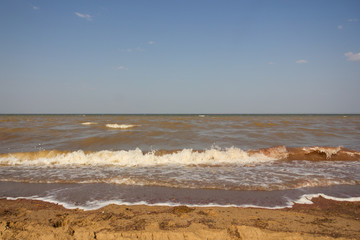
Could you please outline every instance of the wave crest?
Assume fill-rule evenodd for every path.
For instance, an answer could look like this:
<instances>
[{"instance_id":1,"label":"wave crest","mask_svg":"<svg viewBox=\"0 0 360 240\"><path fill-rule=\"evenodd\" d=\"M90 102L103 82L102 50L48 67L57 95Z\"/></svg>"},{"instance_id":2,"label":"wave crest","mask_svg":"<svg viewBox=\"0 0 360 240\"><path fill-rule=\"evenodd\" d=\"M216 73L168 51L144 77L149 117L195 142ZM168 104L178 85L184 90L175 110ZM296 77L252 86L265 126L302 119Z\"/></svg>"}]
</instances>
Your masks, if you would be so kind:
<instances>
[{"instance_id":1,"label":"wave crest","mask_svg":"<svg viewBox=\"0 0 360 240\"><path fill-rule=\"evenodd\" d=\"M197 165L202 164L207 165L230 164L249 164L272 161L277 159L265 155L261 153L250 153L237 148L229 148L225 150L211 149L203 151L194 151L191 149L185 149L177 151L161 152L154 151L145 153L138 148L134 150L108 151L107 150L87 153L81 150L73 152L49 151L45 151L25 153L20 153L4 154L0 155L0 165L69 165L73 164L84 165L105 165L128 166L141 166L164 165L169 165L173 164L180 165Z\"/></svg>"},{"instance_id":2,"label":"wave crest","mask_svg":"<svg viewBox=\"0 0 360 240\"><path fill-rule=\"evenodd\" d=\"M121 129L126 129L136 127L140 125L125 124L106 124L106 127L110 128Z\"/></svg>"},{"instance_id":3,"label":"wave crest","mask_svg":"<svg viewBox=\"0 0 360 240\"><path fill-rule=\"evenodd\" d=\"M130 166L145 166L168 165L208 165L241 164L255 164L280 160L299 160L322 161L356 161L360 160L360 153L355 151L346 149L339 147L321 147L299 148L290 148L288 149L284 146L277 147L245 151L239 148L232 147L224 150L214 148L206 150L194 150L190 149L174 150L164 150L144 152L138 148L132 150L110 151L106 150L94 152L85 152L81 150L70 152L53 150L47 151L0 154L0 165L6 166L21 165L27 165L31 166L38 165L47 165L51 166L58 165L82 165L97 166L101 165Z\"/></svg>"},{"instance_id":4,"label":"wave crest","mask_svg":"<svg viewBox=\"0 0 360 240\"><path fill-rule=\"evenodd\" d=\"M94 125L99 123L96 122L83 122L80 124L85 125Z\"/></svg>"}]
</instances>

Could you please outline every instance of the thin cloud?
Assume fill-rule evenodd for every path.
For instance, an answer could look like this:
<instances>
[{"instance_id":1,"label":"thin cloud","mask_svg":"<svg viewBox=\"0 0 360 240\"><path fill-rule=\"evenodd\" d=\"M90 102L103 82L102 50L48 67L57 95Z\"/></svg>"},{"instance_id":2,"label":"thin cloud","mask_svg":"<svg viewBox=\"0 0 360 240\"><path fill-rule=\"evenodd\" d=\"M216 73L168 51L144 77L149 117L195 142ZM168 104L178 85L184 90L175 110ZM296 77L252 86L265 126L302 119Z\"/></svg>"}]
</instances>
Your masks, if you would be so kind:
<instances>
[{"instance_id":1,"label":"thin cloud","mask_svg":"<svg viewBox=\"0 0 360 240\"><path fill-rule=\"evenodd\" d=\"M299 59L301 60L297 60L296 63L299 64L304 64L308 63L308 61L304 59Z\"/></svg>"},{"instance_id":2,"label":"thin cloud","mask_svg":"<svg viewBox=\"0 0 360 240\"><path fill-rule=\"evenodd\" d=\"M121 65L116 68L121 71L124 70L126 70L124 71L128 70L128 68L124 66Z\"/></svg>"},{"instance_id":3,"label":"thin cloud","mask_svg":"<svg viewBox=\"0 0 360 240\"><path fill-rule=\"evenodd\" d=\"M356 62L354 61L360 61L360 52L358 53L348 52L344 54L347 58L348 61Z\"/></svg>"},{"instance_id":4,"label":"thin cloud","mask_svg":"<svg viewBox=\"0 0 360 240\"><path fill-rule=\"evenodd\" d=\"M89 21L93 20L92 19L92 16L88 14L83 14L78 12L74 12L76 16L81 17L79 18L83 18Z\"/></svg>"},{"instance_id":5,"label":"thin cloud","mask_svg":"<svg viewBox=\"0 0 360 240\"><path fill-rule=\"evenodd\" d=\"M354 19L348 19L348 22L358 22L360 20L356 18L352 18Z\"/></svg>"},{"instance_id":6,"label":"thin cloud","mask_svg":"<svg viewBox=\"0 0 360 240\"><path fill-rule=\"evenodd\" d=\"M124 52L129 52L127 53L136 52L140 52L144 51L144 49L140 47L136 47L138 48L131 48L123 49L119 49L119 51Z\"/></svg>"},{"instance_id":7,"label":"thin cloud","mask_svg":"<svg viewBox=\"0 0 360 240\"><path fill-rule=\"evenodd\" d=\"M139 47L133 48L118 48L119 51L122 52L132 53L137 52L142 52L146 51L147 47L145 44L146 43L143 43L138 46ZM146 44L149 45L153 45L156 43L153 41L148 41Z\"/></svg>"},{"instance_id":8,"label":"thin cloud","mask_svg":"<svg viewBox=\"0 0 360 240\"><path fill-rule=\"evenodd\" d=\"M127 48L129 49L120 49L121 52L132 52L135 50L131 48Z\"/></svg>"},{"instance_id":9,"label":"thin cloud","mask_svg":"<svg viewBox=\"0 0 360 240\"><path fill-rule=\"evenodd\" d=\"M33 10L38 10L41 9L37 6L33 6Z\"/></svg>"},{"instance_id":10,"label":"thin cloud","mask_svg":"<svg viewBox=\"0 0 360 240\"><path fill-rule=\"evenodd\" d=\"M338 25L337 28L339 29L343 29L343 25Z\"/></svg>"}]
</instances>

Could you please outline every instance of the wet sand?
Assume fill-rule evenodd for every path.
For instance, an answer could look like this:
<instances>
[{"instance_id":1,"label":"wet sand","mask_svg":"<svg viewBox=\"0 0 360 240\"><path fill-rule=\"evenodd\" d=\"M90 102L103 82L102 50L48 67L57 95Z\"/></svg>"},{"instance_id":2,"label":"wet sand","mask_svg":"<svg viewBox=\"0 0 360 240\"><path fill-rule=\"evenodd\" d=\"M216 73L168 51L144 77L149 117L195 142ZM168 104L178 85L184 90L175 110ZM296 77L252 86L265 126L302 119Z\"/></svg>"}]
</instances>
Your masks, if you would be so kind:
<instances>
[{"instance_id":1,"label":"wet sand","mask_svg":"<svg viewBox=\"0 0 360 240\"><path fill-rule=\"evenodd\" d=\"M12 200L0 199L0 239L140 239L258 239L360 239L360 202L338 202L320 197L312 199L314 204L296 204L291 208L274 210L254 208L184 207L130 206L110 205L97 210L87 211L66 209L60 205L34 200Z\"/></svg>"}]
</instances>

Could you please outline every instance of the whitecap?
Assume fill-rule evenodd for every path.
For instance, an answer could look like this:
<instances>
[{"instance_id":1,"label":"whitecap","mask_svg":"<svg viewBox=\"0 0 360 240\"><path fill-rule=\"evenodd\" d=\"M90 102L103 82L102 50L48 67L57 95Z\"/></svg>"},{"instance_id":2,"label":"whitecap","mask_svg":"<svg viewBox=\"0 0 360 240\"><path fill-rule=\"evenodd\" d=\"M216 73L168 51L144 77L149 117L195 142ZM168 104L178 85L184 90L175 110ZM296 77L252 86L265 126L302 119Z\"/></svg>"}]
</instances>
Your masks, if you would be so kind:
<instances>
[{"instance_id":1,"label":"whitecap","mask_svg":"<svg viewBox=\"0 0 360 240\"><path fill-rule=\"evenodd\" d=\"M136 127L140 125L125 124L106 124L106 127L110 128L121 129L126 129Z\"/></svg>"},{"instance_id":2,"label":"whitecap","mask_svg":"<svg viewBox=\"0 0 360 240\"><path fill-rule=\"evenodd\" d=\"M84 122L80 124L84 125L90 125L99 124L96 122Z\"/></svg>"}]
</instances>

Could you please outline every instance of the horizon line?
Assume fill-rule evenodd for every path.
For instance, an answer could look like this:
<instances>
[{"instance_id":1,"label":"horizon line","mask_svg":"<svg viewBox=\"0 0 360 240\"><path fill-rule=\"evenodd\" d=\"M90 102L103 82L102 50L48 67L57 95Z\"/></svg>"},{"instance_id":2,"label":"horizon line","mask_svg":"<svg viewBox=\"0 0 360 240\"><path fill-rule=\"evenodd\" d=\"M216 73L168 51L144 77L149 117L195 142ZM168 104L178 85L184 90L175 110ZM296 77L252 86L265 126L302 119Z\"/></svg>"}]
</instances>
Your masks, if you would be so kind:
<instances>
[{"instance_id":1,"label":"horizon line","mask_svg":"<svg viewBox=\"0 0 360 240\"><path fill-rule=\"evenodd\" d=\"M0 115L360 115L360 113L0 113Z\"/></svg>"}]
</instances>

